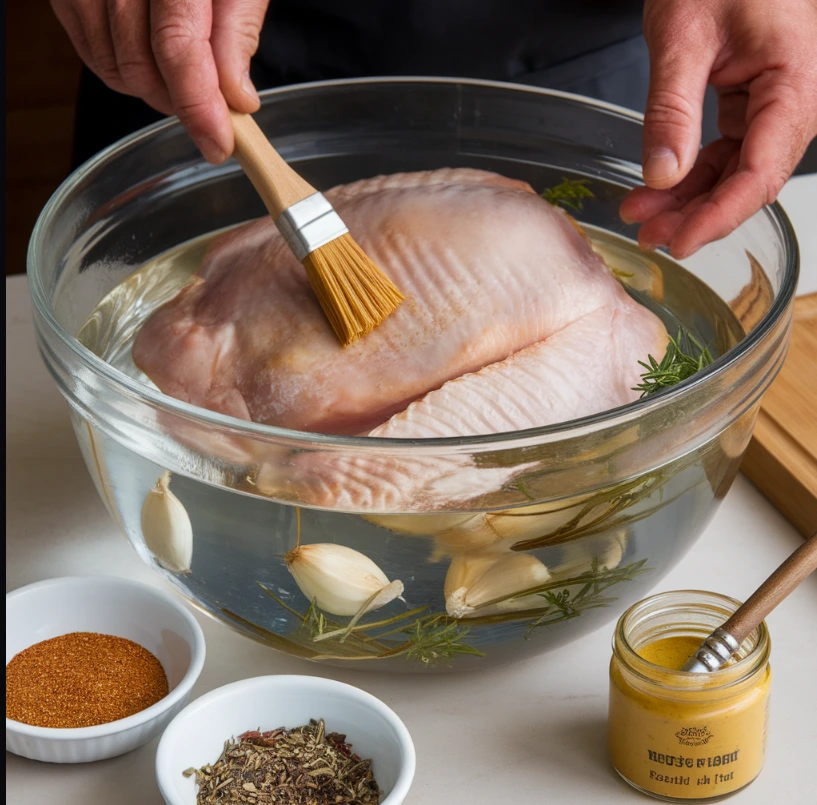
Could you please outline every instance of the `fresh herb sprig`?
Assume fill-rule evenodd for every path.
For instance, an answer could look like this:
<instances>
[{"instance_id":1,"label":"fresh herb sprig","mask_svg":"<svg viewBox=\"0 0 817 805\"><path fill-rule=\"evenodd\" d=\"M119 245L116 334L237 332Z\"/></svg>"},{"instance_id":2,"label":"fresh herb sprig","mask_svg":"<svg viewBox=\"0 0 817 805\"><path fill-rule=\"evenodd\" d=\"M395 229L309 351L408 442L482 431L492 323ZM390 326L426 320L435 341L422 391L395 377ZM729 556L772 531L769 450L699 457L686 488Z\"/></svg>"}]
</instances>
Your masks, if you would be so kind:
<instances>
[{"instance_id":1,"label":"fresh herb sprig","mask_svg":"<svg viewBox=\"0 0 817 805\"><path fill-rule=\"evenodd\" d=\"M652 355L648 355L648 362L638 361L646 371L640 375L643 382L632 388L640 392L642 399L671 387L691 377L713 362L713 358L708 347L701 344L691 333L680 330L676 338L669 337L669 343L665 355L659 363Z\"/></svg>"},{"instance_id":2,"label":"fresh herb sprig","mask_svg":"<svg viewBox=\"0 0 817 805\"><path fill-rule=\"evenodd\" d=\"M483 652L465 642L469 629L443 613L433 613L418 618L409 624L388 632L362 638L365 645L377 647L378 653L352 656L329 653L336 647L331 645L330 652L316 656L314 659L344 659L348 660L385 659L403 656L410 660L418 661L427 666L449 665L455 655L462 654L483 657ZM405 635L409 638L393 648L385 648L380 641L384 637L399 633ZM380 622L381 627L387 623ZM396 620L401 617L397 616L392 620Z\"/></svg>"},{"instance_id":3,"label":"fresh herb sprig","mask_svg":"<svg viewBox=\"0 0 817 805\"><path fill-rule=\"evenodd\" d=\"M609 569L594 558L589 570L570 578L553 579L534 588L506 595L482 605L487 606L521 597L536 595L542 597L542 606L469 618L465 623L442 612L428 613L426 607L419 607L389 618L348 626L326 618L313 601L305 614L299 613L264 586L259 585L264 592L284 609L297 617L301 625L287 636L278 635L227 610L222 610L232 621L248 630L252 636L279 649L313 660L382 660L403 657L427 666L450 665L456 655L484 656L483 652L465 641L471 628L512 621L528 623L525 639L537 628L578 617L588 610L607 606L618 599L604 594L611 586L630 581L652 569L645 566L646 559Z\"/></svg>"},{"instance_id":4,"label":"fresh herb sprig","mask_svg":"<svg viewBox=\"0 0 817 805\"><path fill-rule=\"evenodd\" d=\"M462 654L484 657L482 652L465 642L469 629L443 613L427 613L427 607L418 607L385 619L345 624L326 617L313 600L305 613L300 613L263 585L259 587L280 606L298 619L302 625L288 636L279 636L228 611L223 612L258 638L277 647L285 641L283 649L314 660L380 660L403 656L428 666L449 664L455 655ZM393 638L399 636L400 643L383 643L384 638Z\"/></svg>"},{"instance_id":5,"label":"fresh herb sprig","mask_svg":"<svg viewBox=\"0 0 817 805\"><path fill-rule=\"evenodd\" d=\"M608 589L621 583L633 581L636 577L652 571L644 559L609 569L597 558L592 562L589 570L570 578L554 578L543 584L483 603L467 621L471 628L511 622L528 622L525 640L537 628L578 617L589 610L608 606L619 599L605 594ZM499 603L521 598L527 598L534 595L542 597L542 605L522 610L512 610L482 616L478 614L480 608L492 607Z\"/></svg>"},{"instance_id":6,"label":"fresh herb sprig","mask_svg":"<svg viewBox=\"0 0 817 805\"><path fill-rule=\"evenodd\" d=\"M449 664L455 655L462 654L483 657L484 653L464 641L470 629L444 615L438 614L421 618L403 631L410 636L405 652L407 658L416 660L426 665Z\"/></svg>"},{"instance_id":7,"label":"fresh herb sprig","mask_svg":"<svg viewBox=\"0 0 817 805\"><path fill-rule=\"evenodd\" d=\"M638 503L653 496L656 491L660 491L667 478L661 469L634 479L620 483L589 498L572 517L553 530L529 539L518 541L511 546L512 551L523 552L565 543L579 538L603 533L638 519L643 519L640 515L628 520L616 519ZM526 517L523 512L516 517ZM646 513L651 513L652 509L647 508ZM575 504L565 508L575 508Z\"/></svg>"},{"instance_id":8,"label":"fresh herb sprig","mask_svg":"<svg viewBox=\"0 0 817 805\"><path fill-rule=\"evenodd\" d=\"M560 591L546 590L539 594L549 606L528 628L526 639L537 628L578 617L587 610L605 607L615 602L618 598L604 595L607 589L623 582L629 582L650 569L645 567L646 558L620 567L609 569L601 565L595 558L589 571L571 580L570 587L563 587ZM574 589L581 583L580 589Z\"/></svg>"},{"instance_id":9,"label":"fresh herb sprig","mask_svg":"<svg viewBox=\"0 0 817 805\"><path fill-rule=\"evenodd\" d=\"M544 190L541 194L542 198L552 205L559 205L577 212L581 211L583 207L583 200L595 198L594 194L587 186L590 180L586 179L570 179L562 176L562 182L555 186Z\"/></svg>"}]
</instances>

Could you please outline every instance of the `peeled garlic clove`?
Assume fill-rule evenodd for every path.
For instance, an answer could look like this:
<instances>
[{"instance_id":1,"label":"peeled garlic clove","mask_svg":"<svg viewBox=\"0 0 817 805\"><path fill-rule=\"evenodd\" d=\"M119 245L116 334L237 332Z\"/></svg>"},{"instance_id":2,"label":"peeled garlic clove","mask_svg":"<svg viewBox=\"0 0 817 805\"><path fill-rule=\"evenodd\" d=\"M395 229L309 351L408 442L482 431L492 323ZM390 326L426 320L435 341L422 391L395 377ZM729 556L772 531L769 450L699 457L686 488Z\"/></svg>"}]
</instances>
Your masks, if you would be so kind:
<instances>
[{"instance_id":1,"label":"peeled garlic clove","mask_svg":"<svg viewBox=\"0 0 817 805\"><path fill-rule=\"evenodd\" d=\"M429 561L435 562L446 556L456 555L468 551L479 550L495 546L503 539L491 526L485 515L479 514L366 515L364 518L377 525L388 529L395 533L414 536L429 537L435 539L435 549Z\"/></svg>"},{"instance_id":2,"label":"peeled garlic clove","mask_svg":"<svg viewBox=\"0 0 817 805\"><path fill-rule=\"evenodd\" d=\"M441 552L454 556L466 552L487 550L505 552L510 547L510 543L535 538L556 530L572 519L586 502L587 496L526 506L504 511L477 514L438 531L434 536Z\"/></svg>"},{"instance_id":3,"label":"peeled garlic clove","mask_svg":"<svg viewBox=\"0 0 817 805\"><path fill-rule=\"evenodd\" d=\"M557 578L572 578L590 571L595 560L600 569L612 570L620 564L623 558L627 542L626 532L617 532L609 536L589 540L581 539L566 543L562 547L562 558L559 564L551 568L552 575Z\"/></svg>"},{"instance_id":4,"label":"peeled garlic clove","mask_svg":"<svg viewBox=\"0 0 817 805\"><path fill-rule=\"evenodd\" d=\"M582 496L552 502L530 505L484 515L489 525L501 539L519 541L539 537L555 531L575 517L587 500L589 496Z\"/></svg>"},{"instance_id":5,"label":"peeled garlic clove","mask_svg":"<svg viewBox=\"0 0 817 805\"><path fill-rule=\"evenodd\" d=\"M503 536L493 527L489 518L484 514L480 513L463 522L457 524L436 534L435 539L442 550L452 555L456 555L465 552L489 549L493 548L503 541Z\"/></svg>"},{"instance_id":6,"label":"peeled garlic clove","mask_svg":"<svg viewBox=\"0 0 817 805\"><path fill-rule=\"evenodd\" d=\"M314 600L321 610L339 616L352 616L368 612L383 606L401 595L404 589L401 581L390 581L379 567L365 555L348 547L331 543L304 545L297 547L284 556L288 568L300 590L310 601Z\"/></svg>"},{"instance_id":7,"label":"peeled garlic clove","mask_svg":"<svg viewBox=\"0 0 817 805\"><path fill-rule=\"evenodd\" d=\"M459 554L452 558L444 583L444 595L447 600L459 590L470 589L485 572L498 561L500 555L488 553L473 553L469 554Z\"/></svg>"},{"instance_id":8,"label":"peeled garlic clove","mask_svg":"<svg viewBox=\"0 0 817 805\"><path fill-rule=\"evenodd\" d=\"M455 557L449 569L452 579L446 579L446 608L449 615L456 618L474 617L539 606L542 602L538 596L534 595L518 599L511 598L514 594L547 582L551 576L545 565L534 556L522 553L509 554L465 557ZM488 602L503 598L507 599L488 606Z\"/></svg>"},{"instance_id":9,"label":"peeled garlic clove","mask_svg":"<svg viewBox=\"0 0 817 805\"><path fill-rule=\"evenodd\" d=\"M146 545L160 565L171 571L180 573L189 571L192 562L193 536L191 521L182 503L169 489L171 474L167 470L148 493L143 505L141 515L141 524L143 536Z\"/></svg>"},{"instance_id":10,"label":"peeled garlic clove","mask_svg":"<svg viewBox=\"0 0 817 805\"><path fill-rule=\"evenodd\" d=\"M512 553L503 556L480 577L468 592L467 600L470 605L475 607L488 601L524 590L545 583L551 576L545 565L533 555L522 553Z\"/></svg>"},{"instance_id":11,"label":"peeled garlic clove","mask_svg":"<svg viewBox=\"0 0 817 805\"><path fill-rule=\"evenodd\" d=\"M610 537L608 545L598 557L599 565L603 567L607 570L611 570L619 566L622 562L627 545L627 539L626 532L619 532Z\"/></svg>"}]
</instances>

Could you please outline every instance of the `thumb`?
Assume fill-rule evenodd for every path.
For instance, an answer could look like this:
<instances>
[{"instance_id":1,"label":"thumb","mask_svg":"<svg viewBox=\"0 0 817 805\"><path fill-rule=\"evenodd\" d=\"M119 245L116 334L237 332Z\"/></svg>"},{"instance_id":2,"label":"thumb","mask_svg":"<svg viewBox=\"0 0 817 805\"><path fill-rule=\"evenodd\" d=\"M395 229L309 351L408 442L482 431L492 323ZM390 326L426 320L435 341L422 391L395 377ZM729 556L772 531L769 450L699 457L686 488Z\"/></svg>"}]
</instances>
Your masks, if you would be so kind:
<instances>
[{"instance_id":1,"label":"thumb","mask_svg":"<svg viewBox=\"0 0 817 805\"><path fill-rule=\"evenodd\" d=\"M647 37L650 53L650 83L644 123L643 146L643 176L646 186L656 189L666 189L677 185L687 174L695 162L700 145L704 96L716 52L715 47L698 36L696 41L690 36L679 35L677 25L660 25L661 34Z\"/></svg>"},{"instance_id":2,"label":"thumb","mask_svg":"<svg viewBox=\"0 0 817 805\"><path fill-rule=\"evenodd\" d=\"M259 99L249 74L250 61L258 46L260 32L269 0L214 0L211 45L218 72L221 91L229 106L237 111L249 113L259 109Z\"/></svg>"}]
</instances>

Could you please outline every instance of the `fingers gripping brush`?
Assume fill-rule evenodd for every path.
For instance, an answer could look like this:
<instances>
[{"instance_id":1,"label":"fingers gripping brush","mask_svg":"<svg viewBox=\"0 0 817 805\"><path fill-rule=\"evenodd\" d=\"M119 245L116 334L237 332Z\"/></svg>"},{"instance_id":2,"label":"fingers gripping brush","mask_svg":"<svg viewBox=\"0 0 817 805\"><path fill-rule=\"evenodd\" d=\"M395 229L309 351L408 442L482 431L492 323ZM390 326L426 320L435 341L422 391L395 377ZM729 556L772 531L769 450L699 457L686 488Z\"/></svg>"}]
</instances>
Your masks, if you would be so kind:
<instances>
[{"instance_id":1,"label":"fingers gripping brush","mask_svg":"<svg viewBox=\"0 0 817 805\"><path fill-rule=\"evenodd\" d=\"M298 260L304 265L310 282L324 313L341 344L345 346L365 335L384 321L401 303L403 296L391 281L361 249L327 199L293 170L276 151L250 115L231 112L235 141L235 157L261 197L281 234Z\"/></svg>"}]
</instances>

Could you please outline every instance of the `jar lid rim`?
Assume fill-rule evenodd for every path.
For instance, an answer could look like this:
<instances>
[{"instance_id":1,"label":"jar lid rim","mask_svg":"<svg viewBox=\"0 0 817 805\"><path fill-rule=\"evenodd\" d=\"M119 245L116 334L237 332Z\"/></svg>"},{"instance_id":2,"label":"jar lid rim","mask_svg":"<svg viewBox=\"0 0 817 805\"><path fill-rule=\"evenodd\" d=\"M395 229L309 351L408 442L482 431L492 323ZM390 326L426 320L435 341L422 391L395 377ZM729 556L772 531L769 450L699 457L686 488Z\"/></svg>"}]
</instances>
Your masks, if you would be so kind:
<instances>
[{"instance_id":1,"label":"jar lid rim","mask_svg":"<svg viewBox=\"0 0 817 805\"><path fill-rule=\"evenodd\" d=\"M643 624L644 620L661 616L673 609L682 609L684 605L680 601L688 601L688 609L719 606L727 613L724 622L743 602L720 593L701 590L674 590L655 594L635 603L622 614L617 623L613 639L613 653L627 668L629 672L636 675L645 682L669 690L682 692L713 691L739 685L765 667L769 659L771 647L768 628L764 621L748 636L742 645L753 639L753 644L747 654L732 664L709 673L695 673L665 668L643 658L632 645L627 630ZM718 625L700 624L703 629L713 631ZM632 619L640 615L642 619L638 624L631 624ZM701 635L701 642L706 637L709 633ZM695 623L690 623L690 632ZM660 681L654 678L660 674Z\"/></svg>"}]
</instances>

